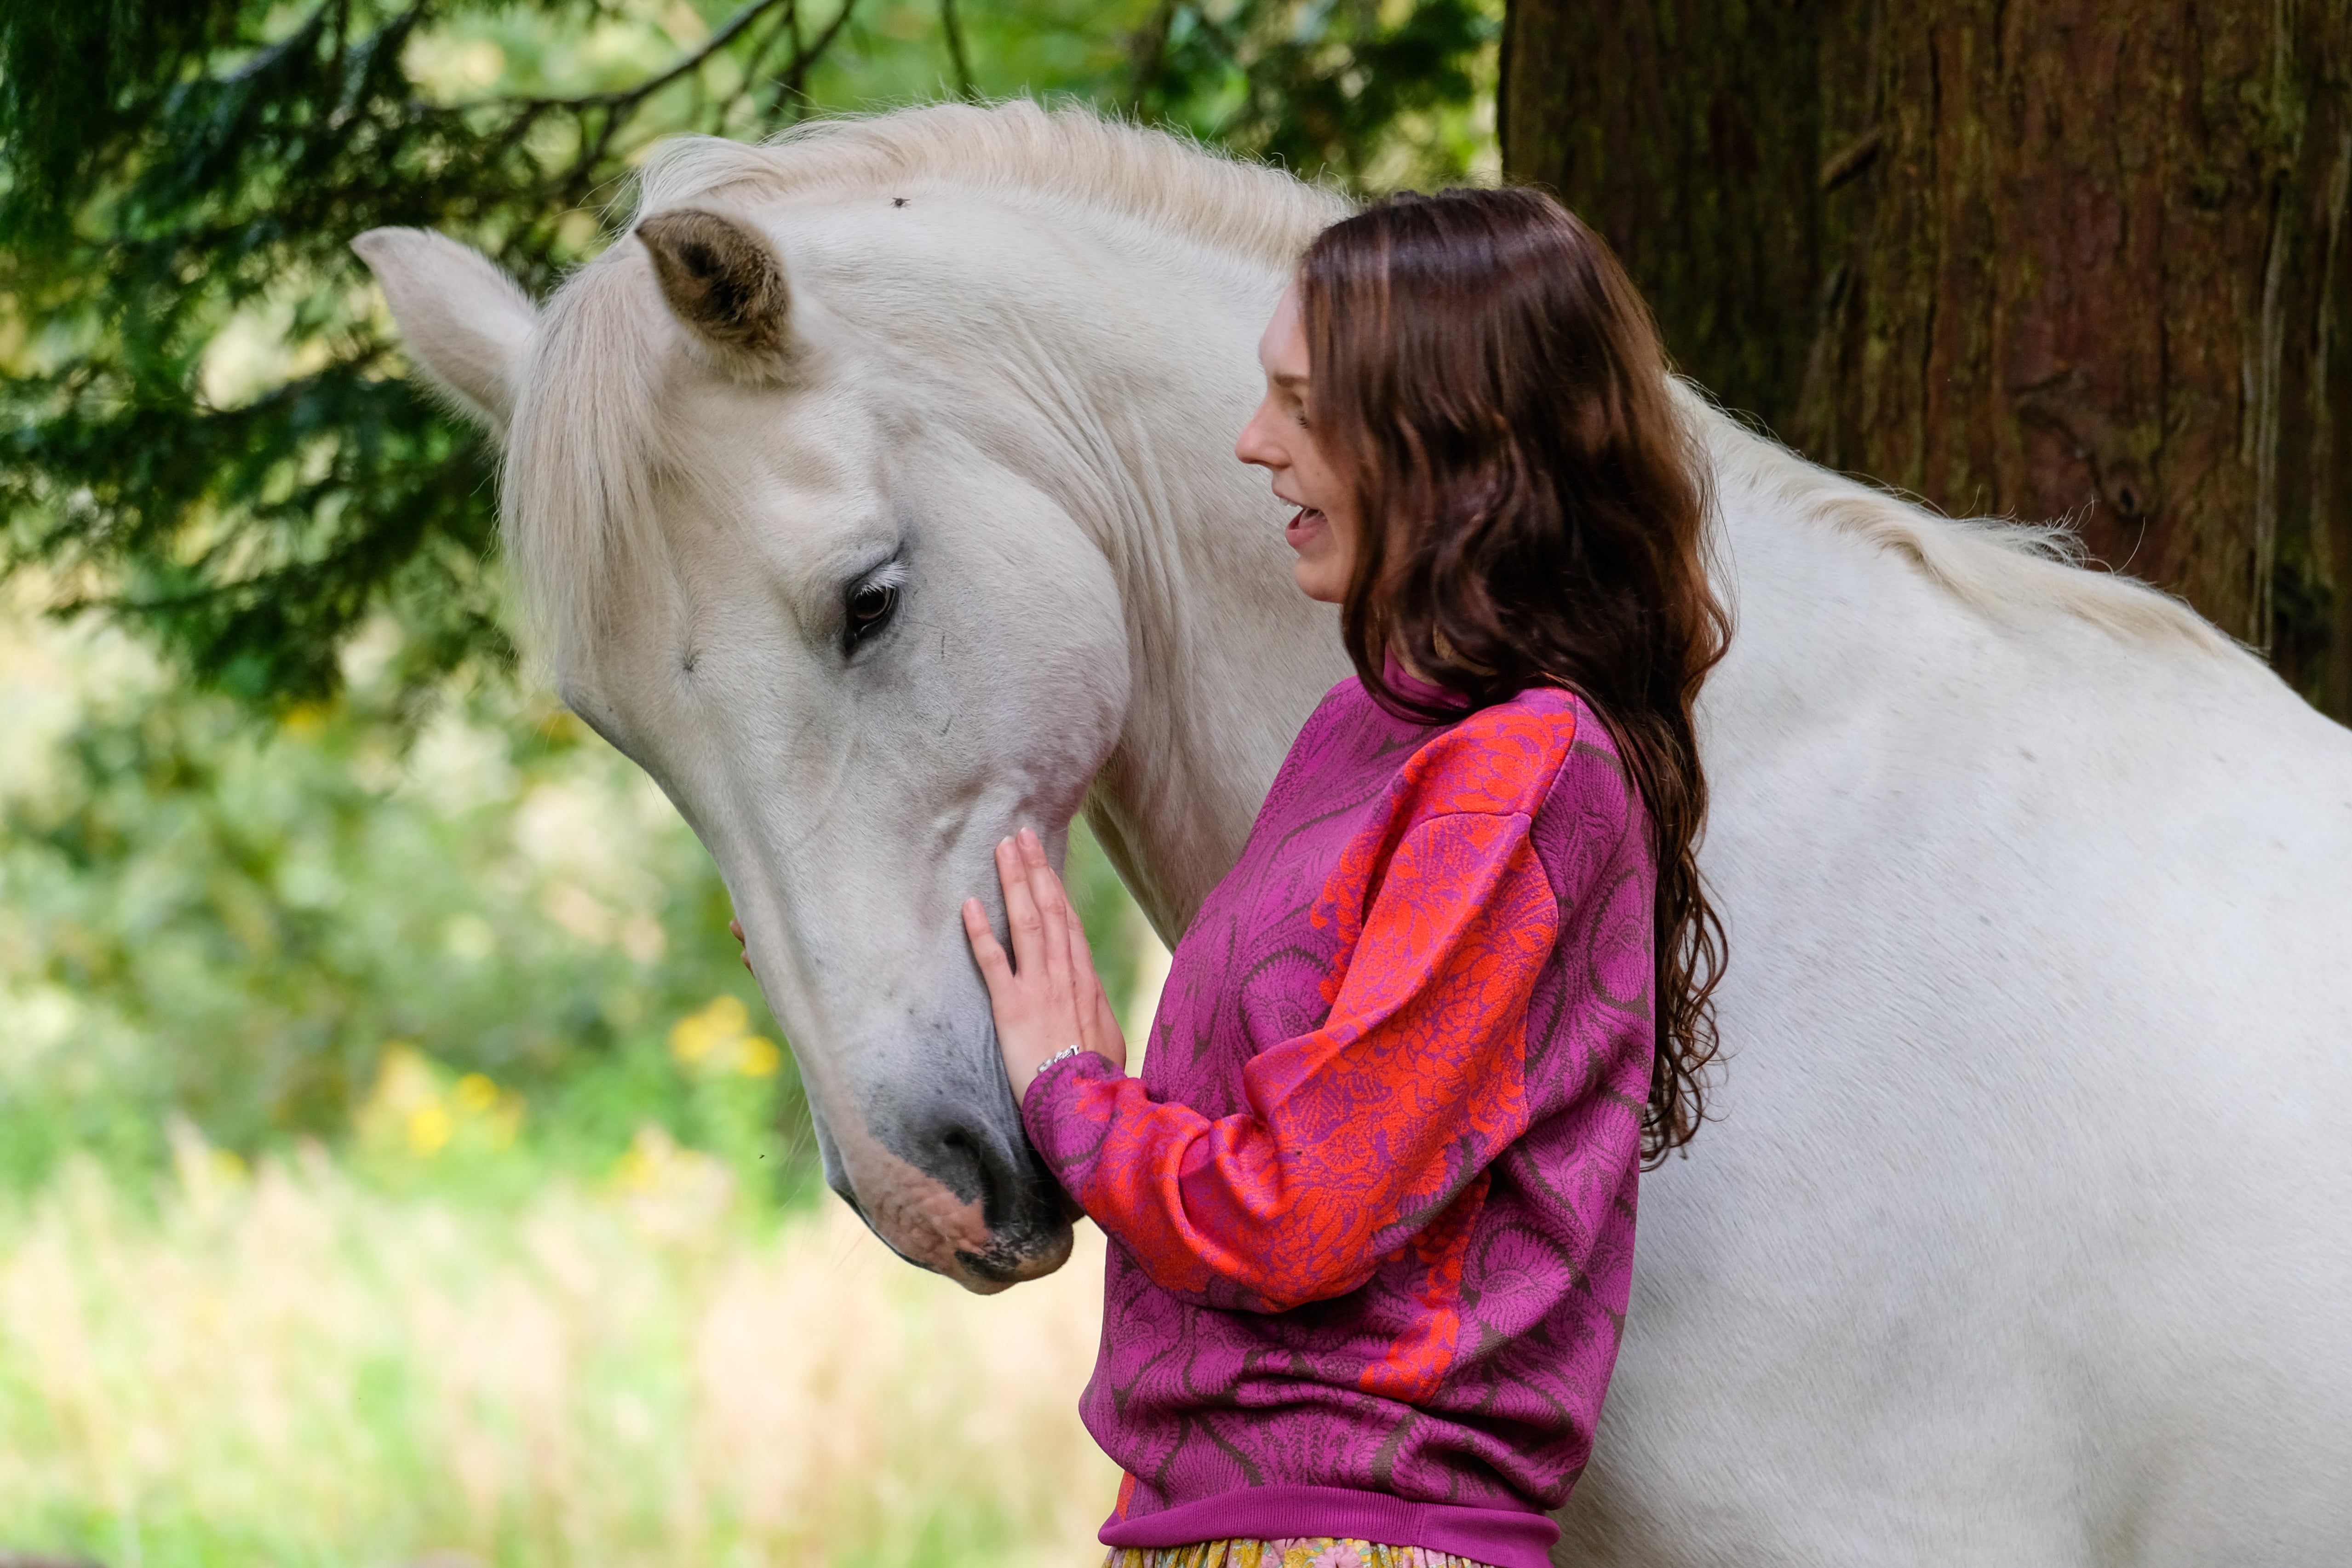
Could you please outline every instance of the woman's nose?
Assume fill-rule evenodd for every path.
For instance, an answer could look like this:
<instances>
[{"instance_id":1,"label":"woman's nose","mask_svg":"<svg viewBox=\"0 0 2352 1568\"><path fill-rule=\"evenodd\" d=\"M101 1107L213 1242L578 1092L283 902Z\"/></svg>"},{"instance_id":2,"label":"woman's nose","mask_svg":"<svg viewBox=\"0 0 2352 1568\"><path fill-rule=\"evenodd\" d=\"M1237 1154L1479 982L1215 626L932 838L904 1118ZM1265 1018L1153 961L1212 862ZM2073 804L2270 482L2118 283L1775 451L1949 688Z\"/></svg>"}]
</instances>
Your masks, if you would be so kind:
<instances>
[{"instance_id":1,"label":"woman's nose","mask_svg":"<svg viewBox=\"0 0 2352 1568\"><path fill-rule=\"evenodd\" d=\"M1263 417L1261 414L1253 416L1237 438L1234 451L1238 460L1244 464L1272 468L1283 466L1282 455L1276 447L1265 438L1263 429Z\"/></svg>"}]
</instances>

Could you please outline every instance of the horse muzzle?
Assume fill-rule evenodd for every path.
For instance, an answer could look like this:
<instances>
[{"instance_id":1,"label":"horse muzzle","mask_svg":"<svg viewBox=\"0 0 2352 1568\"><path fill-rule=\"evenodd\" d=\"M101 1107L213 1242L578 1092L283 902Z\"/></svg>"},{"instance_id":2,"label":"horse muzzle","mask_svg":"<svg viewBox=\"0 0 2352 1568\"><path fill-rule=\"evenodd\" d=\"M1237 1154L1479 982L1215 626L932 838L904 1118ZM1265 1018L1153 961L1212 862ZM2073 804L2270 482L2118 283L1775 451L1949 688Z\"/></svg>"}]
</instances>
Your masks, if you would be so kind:
<instances>
[{"instance_id":1,"label":"horse muzzle","mask_svg":"<svg viewBox=\"0 0 2352 1568\"><path fill-rule=\"evenodd\" d=\"M1071 1206L1016 1127L1009 1140L971 1120L950 1115L929 1126L917 1121L901 1127L887 1141L864 1133L838 1139L838 1163L828 1162L827 1183L887 1246L908 1261L948 1277L975 1293L991 1294L1055 1271L1068 1258L1073 1242Z\"/></svg>"}]
</instances>

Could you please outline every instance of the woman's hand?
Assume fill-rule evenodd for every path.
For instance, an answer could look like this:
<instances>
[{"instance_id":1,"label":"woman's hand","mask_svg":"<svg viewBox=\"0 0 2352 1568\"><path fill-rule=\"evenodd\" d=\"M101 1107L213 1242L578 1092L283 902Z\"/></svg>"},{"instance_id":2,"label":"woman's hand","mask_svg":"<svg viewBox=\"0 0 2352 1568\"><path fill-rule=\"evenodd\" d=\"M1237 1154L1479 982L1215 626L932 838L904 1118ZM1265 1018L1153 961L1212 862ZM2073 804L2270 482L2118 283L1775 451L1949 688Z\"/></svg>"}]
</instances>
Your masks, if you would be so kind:
<instances>
[{"instance_id":1,"label":"woman's hand","mask_svg":"<svg viewBox=\"0 0 2352 1568\"><path fill-rule=\"evenodd\" d=\"M1000 1048L1016 1100L1021 1100L1044 1061L1074 1044L1096 1052L1124 1072L1127 1052L1122 1033L1095 970L1083 929L1034 831L1025 828L996 847L996 865L1004 896L1013 950L1010 959L992 933L981 900L967 899L962 913L969 942L989 991Z\"/></svg>"}]
</instances>

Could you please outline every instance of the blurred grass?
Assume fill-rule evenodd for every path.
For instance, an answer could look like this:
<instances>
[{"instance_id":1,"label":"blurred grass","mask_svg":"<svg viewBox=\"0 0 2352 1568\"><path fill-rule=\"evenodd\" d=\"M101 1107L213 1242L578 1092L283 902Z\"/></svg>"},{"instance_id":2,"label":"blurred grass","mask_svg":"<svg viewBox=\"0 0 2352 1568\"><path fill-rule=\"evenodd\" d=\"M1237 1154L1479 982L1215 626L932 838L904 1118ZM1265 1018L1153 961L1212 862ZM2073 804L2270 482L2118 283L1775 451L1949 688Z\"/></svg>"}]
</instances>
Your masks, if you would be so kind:
<instances>
[{"instance_id":1,"label":"blurred grass","mask_svg":"<svg viewBox=\"0 0 2352 1568\"><path fill-rule=\"evenodd\" d=\"M1087 1228L1071 1265L1055 1277L985 1300L903 1266L836 1204L775 1217L743 1203L715 1160L673 1147L623 1181L547 1184L519 1206L385 1194L317 1153L245 1167L184 1131L161 1202L129 1201L115 1179L87 1161L0 1215L0 1547L91 1556L126 1568L412 1563L437 1552L501 1565L834 1564L844 1568L1085 1562L1118 1479L1075 1419L1099 1321L1100 1240Z\"/></svg>"}]
</instances>

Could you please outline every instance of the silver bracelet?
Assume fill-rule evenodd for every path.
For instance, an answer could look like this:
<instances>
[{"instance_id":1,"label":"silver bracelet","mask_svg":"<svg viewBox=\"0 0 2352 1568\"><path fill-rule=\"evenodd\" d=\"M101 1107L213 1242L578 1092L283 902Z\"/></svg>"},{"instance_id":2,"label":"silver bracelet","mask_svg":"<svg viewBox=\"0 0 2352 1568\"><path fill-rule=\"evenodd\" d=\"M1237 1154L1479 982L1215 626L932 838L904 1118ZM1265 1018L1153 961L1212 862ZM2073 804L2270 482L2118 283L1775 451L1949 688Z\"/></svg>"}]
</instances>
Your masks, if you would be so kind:
<instances>
[{"instance_id":1,"label":"silver bracelet","mask_svg":"<svg viewBox=\"0 0 2352 1568\"><path fill-rule=\"evenodd\" d=\"M1046 1070L1062 1061L1088 1049L1083 1044L1073 1044L1050 1056L1039 1064L1033 1075L1033 1081Z\"/></svg>"}]
</instances>

